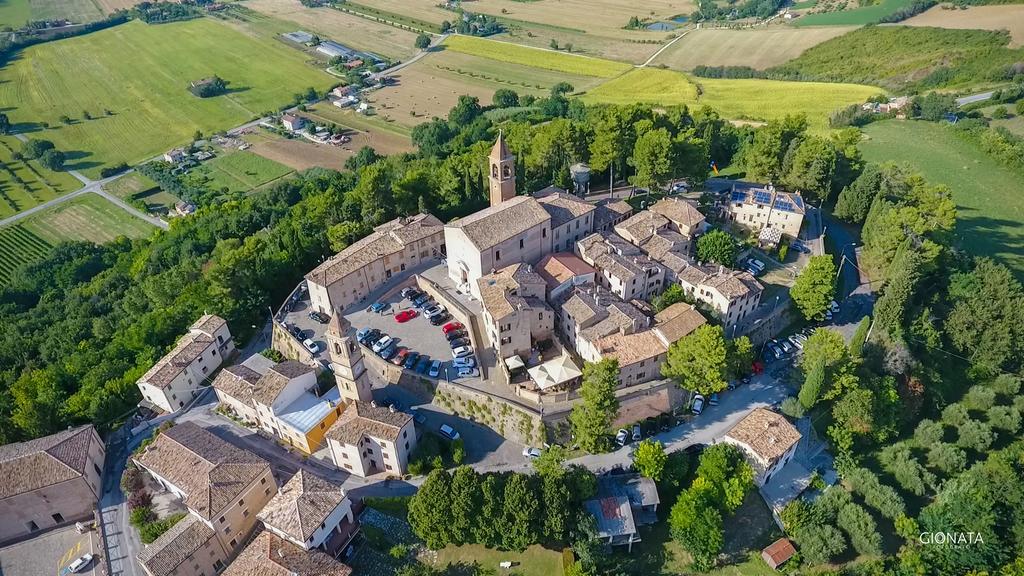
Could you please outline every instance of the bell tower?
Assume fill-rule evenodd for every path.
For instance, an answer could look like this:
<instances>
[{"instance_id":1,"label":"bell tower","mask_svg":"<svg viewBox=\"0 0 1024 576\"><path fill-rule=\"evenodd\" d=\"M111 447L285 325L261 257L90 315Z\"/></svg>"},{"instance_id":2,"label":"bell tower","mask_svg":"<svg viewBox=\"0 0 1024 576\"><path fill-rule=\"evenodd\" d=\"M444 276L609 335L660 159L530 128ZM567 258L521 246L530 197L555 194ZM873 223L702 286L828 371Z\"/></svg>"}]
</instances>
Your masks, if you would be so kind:
<instances>
[{"instance_id":1,"label":"bell tower","mask_svg":"<svg viewBox=\"0 0 1024 576\"><path fill-rule=\"evenodd\" d=\"M333 369L342 400L349 402L357 400L367 402L372 400L372 386L367 376L361 349L355 338L348 334L350 325L342 316L340 311L335 311L325 333L331 365Z\"/></svg>"},{"instance_id":2,"label":"bell tower","mask_svg":"<svg viewBox=\"0 0 1024 576\"><path fill-rule=\"evenodd\" d=\"M493 147L489 156L489 187L490 205L495 206L514 197L516 193L515 178L515 157L510 153L503 137L503 133L499 132L498 138Z\"/></svg>"}]
</instances>

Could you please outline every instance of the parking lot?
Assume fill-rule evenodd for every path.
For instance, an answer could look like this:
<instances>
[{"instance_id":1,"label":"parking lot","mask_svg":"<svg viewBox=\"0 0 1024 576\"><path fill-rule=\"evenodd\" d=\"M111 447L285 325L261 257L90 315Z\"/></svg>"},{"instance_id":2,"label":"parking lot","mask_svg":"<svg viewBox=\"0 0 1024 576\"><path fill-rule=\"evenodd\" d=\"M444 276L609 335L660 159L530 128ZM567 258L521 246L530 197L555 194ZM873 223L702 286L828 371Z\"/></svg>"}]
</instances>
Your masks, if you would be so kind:
<instances>
[{"instance_id":1,"label":"parking lot","mask_svg":"<svg viewBox=\"0 0 1024 576\"><path fill-rule=\"evenodd\" d=\"M456 371L451 366L452 355L449 343L439 326L433 326L423 314L423 308L416 309L408 299L402 299L400 286L393 291L380 298L378 302L388 307L376 313L369 307L349 313L346 318L357 331L365 328L376 329L392 337L399 348L406 348L422 355L427 355L433 360L440 360L444 363L445 371L438 378L453 380L457 377ZM395 315L410 310L416 313L415 317L405 322L397 322Z\"/></svg>"},{"instance_id":2,"label":"parking lot","mask_svg":"<svg viewBox=\"0 0 1024 576\"><path fill-rule=\"evenodd\" d=\"M25 576L32 575L46 576L50 575L63 576L70 572L66 569L73 561L86 554L95 554L99 544L93 540L98 537L94 531L88 531L80 535L73 525L47 532L29 540L0 549L0 576ZM85 568L76 575L94 576L100 573L101 559L97 555Z\"/></svg>"}]
</instances>

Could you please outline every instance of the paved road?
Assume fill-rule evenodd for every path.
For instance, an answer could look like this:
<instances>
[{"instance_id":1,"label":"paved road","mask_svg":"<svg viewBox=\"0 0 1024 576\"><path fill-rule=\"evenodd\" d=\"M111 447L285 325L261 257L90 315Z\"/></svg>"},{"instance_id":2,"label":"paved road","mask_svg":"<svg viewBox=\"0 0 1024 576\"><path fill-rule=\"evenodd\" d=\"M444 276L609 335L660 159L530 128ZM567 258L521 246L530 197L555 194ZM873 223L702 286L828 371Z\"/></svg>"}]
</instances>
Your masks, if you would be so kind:
<instances>
[{"instance_id":1,"label":"paved road","mask_svg":"<svg viewBox=\"0 0 1024 576\"><path fill-rule=\"evenodd\" d=\"M692 29L688 29L671 41L663 46L658 50L649 58L643 63L637 66L638 68L642 68L650 65L652 61L656 59L662 52L666 50L670 47L676 42L680 40L692 31Z\"/></svg>"},{"instance_id":2,"label":"paved road","mask_svg":"<svg viewBox=\"0 0 1024 576\"><path fill-rule=\"evenodd\" d=\"M955 101L958 106L962 106L973 103L987 100L993 97L994 91L989 91L957 98Z\"/></svg>"},{"instance_id":3,"label":"paved road","mask_svg":"<svg viewBox=\"0 0 1024 576\"><path fill-rule=\"evenodd\" d=\"M432 39L431 44L425 49L421 50L408 60L386 69L371 75L370 78L374 80L391 75L416 62L431 52L433 48L444 42L450 35L448 32Z\"/></svg>"},{"instance_id":4,"label":"paved road","mask_svg":"<svg viewBox=\"0 0 1024 576\"><path fill-rule=\"evenodd\" d=\"M129 512L126 499L119 486L121 476L130 453L143 439L144 435L127 441L122 433L118 431L119 439L112 442L108 448L104 490L100 502L102 524L101 528L105 537L105 557L108 564L110 576L145 576L135 558L143 548L136 529L129 524Z\"/></svg>"}]
</instances>

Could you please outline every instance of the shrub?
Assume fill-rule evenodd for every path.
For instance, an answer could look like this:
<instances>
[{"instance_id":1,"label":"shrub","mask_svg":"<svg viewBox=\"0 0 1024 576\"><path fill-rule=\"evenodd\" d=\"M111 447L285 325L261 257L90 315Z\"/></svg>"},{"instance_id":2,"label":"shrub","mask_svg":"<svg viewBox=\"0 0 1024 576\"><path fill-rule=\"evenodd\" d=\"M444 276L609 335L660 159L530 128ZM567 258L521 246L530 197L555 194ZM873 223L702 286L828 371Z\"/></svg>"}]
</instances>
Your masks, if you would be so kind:
<instances>
[{"instance_id":1,"label":"shrub","mask_svg":"<svg viewBox=\"0 0 1024 576\"><path fill-rule=\"evenodd\" d=\"M1021 415L1017 408L1010 406L996 406L989 409L987 413L988 422L992 427L1007 431L1012 433L1017 431L1020 427L1021 421Z\"/></svg>"},{"instance_id":2,"label":"shrub","mask_svg":"<svg viewBox=\"0 0 1024 576\"><path fill-rule=\"evenodd\" d=\"M150 494L145 489L140 489L130 493L128 499L128 505L131 510L134 510L140 508L149 508L152 502Z\"/></svg>"},{"instance_id":3,"label":"shrub","mask_svg":"<svg viewBox=\"0 0 1024 576\"><path fill-rule=\"evenodd\" d=\"M896 444L884 448L880 454L880 460L884 469L891 474L904 489L918 496L924 495L929 487L934 487L937 481L934 475L925 469L914 456L909 447L904 444Z\"/></svg>"},{"instance_id":4,"label":"shrub","mask_svg":"<svg viewBox=\"0 0 1024 576\"><path fill-rule=\"evenodd\" d=\"M995 435L990 425L986 423L975 420L969 420L961 425L958 430L959 436L957 440L957 444L962 447L975 450L981 452L987 450L991 445L995 439Z\"/></svg>"},{"instance_id":5,"label":"shrub","mask_svg":"<svg viewBox=\"0 0 1024 576\"><path fill-rule=\"evenodd\" d=\"M844 477L854 490L862 495L866 504L877 510L885 517L894 520L898 517L905 514L906 504L894 488L881 483L876 475L864 468L854 468L845 472Z\"/></svg>"},{"instance_id":6,"label":"shrub","mask_svg":"<svg viewBox=\"0 0 1024 576\"><path fill-rule=\"evenodd\" d=\"M925 419L919 423L914 432L914 439L921 445L925 447L942 441L944 434L944 428L942 424L931 420Z\"/></svg>"},{"instance_id":7,"label":"shrub","mask_svg":"<svg viewBox=\"0 0 1024 576\"><path fill-rule=\"evenodd\" d=\"M124 492L133 492L142 488L144 483L142 474L136 467L126 468L123 474L120 485Z\"/></svg>"},{"instance_id":8,"label":"shrub","mask_svg":"<svg viewBox=\"0 0 1024 576\"><path fill-rule=\"evenodd\" d=\"M460 437L452 442L451 452L452 460L455 465L460 465L463 463L465 456L464 440Z\"/></svg>"},{"instance_id":9,"label":"shrub","mask_svg":"<svg viewBox=\"0 0 1024 576\"><path fill-rule=\"evenodd\" d=\"M409 551L409 546L405 544L400 543L393 546L389 549L389 555L393 558L397 560L402 560L408 555Z\"/></svg>"},{"instance_id":10,"label":"shrub","mask_svg":"<svg viewBox=\"0 0 1024 576\"><path fill-rule=\"evenodd\" d=\"M947 406L942 412L942 422L951 426L958 427L969 419L969 415L965 406L958 403Z\"/></svg>"},{"instance_id":11,"label":"shrub","mask_svg":"<svg viewBox=\"0 0 1024 576\"><path fill-rule=\"evenodd\" d=\"M984 411L989 409L994 405L996 392L992 388L980 385L972 386L961 402L968 410Z\"/></svg>"},{"instance_id":12,"label":"shrub","mask_svg":"<svg viewBox=\"0 0 1024 576\"><path fill-rule=\"evenodd\" d=\"M140 528L140 539L143 543L150 544L166 532L178 522L185 517L185 513L180 513L161 520L147 523Z\"/></svg>"},{"instance_id":13,"label":"shrub","mask_svg":"<svg viewBox=\"0 0 1024 576\"><path fill-rule=\"evenodd\" d=\"M850 537L850 541L857 552L866 555L878 555L881 551L881 536L878 531L877 525L868 512L858 505L851 502L841 508L837 516L837 523Z\"/></svg>"},{"instance_id":14,"label":"shrub","mask_svg":"<svg viewBox=\"0 0 1024 576\"><path fill-rule=\"evenodd\" d=\"M780 409L782 413L794 419L802 418L805 414L805 409L798 399L794 397L787 397L782 403Z\"/></svg>"},{"instance_id":15,"label":"shrub","mask_svg":"<svg viewBox=\"0 0 1024 576\"><path fill-rule=\"evenodd\" d=\"M963 471L966 465L966 454L963 450L952 444L939 442L931 446L928 452L927 457L929 465L939 469L951 476L959 473Z\"/></svg>"},{"instance_id":16,"label":"shrub","mask_svg":"<svg viewBox=\"0 0 1024 576\"><path fill-rule=\"evenodd\" d=\"M155 517L150 507L146 506L137 508L133 509L130 513L130 522L133 526L140 527L150 522Z\"/></svg>"},{"instance_id":17,"label":"shrub","mask_svg":"<svg viewBox=\"0 0 1024 576\"><path fill-rule=\"evenodd\" d=\"M795 536L800 548L800 552L807 564L812 565L817 565L826 563L846 552L846 541L842 534L836 527L829 524L810 526L798 531Z\"/></svg>"},{"instance_id":18,"label":"shrub","mask_svg":"<svg viewBox=\"0 0 1024 576\"><path fill-rule=\"evenodd\" d=\"M835 520L841 508L852 501L851 494L841 487L837 486L833 486L826 490L814 503L813 509L820 517L823 521L830 522Z\"/></svg>"}]
</instances>

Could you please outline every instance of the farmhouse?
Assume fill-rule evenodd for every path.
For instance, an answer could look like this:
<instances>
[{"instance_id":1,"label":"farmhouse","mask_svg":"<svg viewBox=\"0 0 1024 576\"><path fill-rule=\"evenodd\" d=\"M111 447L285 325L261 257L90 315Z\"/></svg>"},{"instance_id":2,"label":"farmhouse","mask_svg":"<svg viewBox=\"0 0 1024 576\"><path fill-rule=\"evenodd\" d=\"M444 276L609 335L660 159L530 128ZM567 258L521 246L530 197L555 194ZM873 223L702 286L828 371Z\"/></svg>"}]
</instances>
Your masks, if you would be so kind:
<instances>
[{"instance_id":1,"label":"farmhouse","mask_svg":"<svg viewBox=\"0 0 1024 576\"><path fill-rule=\"evenodd\" d=\"M312 367L290 359L276 364L260 355L254 355L243 364L226 368L216 378L213 385L219 401L242 419L260 427L267 433L298 449L308 455L319 448L323 441L325 431L342 412L340 390L335 385L322 390Z\"/></svg>"},{"instance_id":2,"label":"farmhouse","mask_svg":"<svg viewBox=\"0 0 1024 576\"><path fill-rule=\"evenodd\" d=\"M514 356L530 358L534 342L550 338L554 327L554 313L544 300L547 285L543 277L526 264L513 264L494 273L481 277L478 281L478 290L481 295L485 331L499 358L508 358Z\"/></svg>"},{"instance_id":3,"label":"farmhouse","mask_svg":"<svg viewBox=\"0 0 1024 576\"><path fill-rule=\"evenodd\" d=\"M801 436L794 426L783 416L765 408L755 408L723 436L722 441L733 444L742 449L754 471L756 486L762 486L789 462L795 452Z\"/></svg>"},{"instance_id":4,"label":"farmhouse","mask_svg":"<svg viewBox=\"0 0 1024 576\"><path fill-rule=\"evenodd\" d=\"M376 227L371 234L351 245L329 259L306 275L313 309L331 315L365 298L369 293L383 285L395 275L446 254L447 229L435 216L425 213L409 217L401 217Z\"/></svg>"},{"instance_id":5,"label":"farmhouse","mask_svg":"<svg viewBox=\"0 0 1024 576\"><path fill-rule=\"evenodd\" d=\"M38 531L93 518L102 491L101 478L105 455L105 446L92 426L86 425L30 441L0 445L0 519L0 543L26 537Z\"/></svg>"},{"instance_id":6,"label":"farmhouse","mask_svg":"<svg viewBox=\"0 0 1024 576\"><path fill-rule=\"evenodd\" d=\"M293 131L301 130L305 125L305 119L300 116L288 113L286 113L281 116L281 123L284 128Z\"/></svg>"},{"instance_id":7,"label":"farmhouse","mask_svg":"<svg viewBox=\"0 0 1024 576\"><path fill-rule=\"evenodd\" d=\"M352 503L343 490L341 484L300 469L277 493L257 516L268 531L302 549L308 551L318 550L337 558L358 532L359 524L354 515Z\"/></svg>"},{"instance_id":8,"label":"farmhouse","mask_svg":"<svg viewBox=\"0 0 1024 576\"><path fill-rule=\"evenodd\" d=\"M417 439L412 417L391 407L387 408L381 407L372 402L352 401L346 408L340 417L327 432L328 445L332 459L335 465L361 477L365 477L380 472L396 475L405 474L410 454L415 447Z\"/></svg>"},{"instance_id":9,"label":"farmhouse","mask_svg":"<svg viewBox=\"0 0 1024 576\"><path fill-rule=\"evenodd\" d=\"M202 384L234 351L234 344L225 319L212 315L204 315L191 326L189 332L179 340L173 349L159 361L137 381L144 400L164 412L175 412L184 407L185 403L195 397Z\"/></svg>"},{"instance_id":10,"label":"farmhouse","mask_svg":"<svg viewBox=\"0 0 1024 576\"><path fill-rule=\"evenodd\" d=\"M738 182L733 184L730 199L723 209L725 218L758 233L765 228L779 228L783 236L793 239L797 238L806 212L806 206L802 197L798 192L787 192L779 191L772 184L762 187L754 184Z\"/></svg>"},{"instance_id":11,"label":"farmhouse","mask_svg":"<svg viewBox=\"0 0 1024 576\"><path fill-rule=\"evenodd\" d=\"M164 153L163 157L164 161L174 164L178 164L184 161L188 158L188 152L183 148L176 148Z\"/></svg>"},{"instance_id":12,"label":"farmhouse","mask_svg":"<svg viewBox=\"0 0 1024 576\"><path fill-rule=\"evenodd\" d=\"M225 563L243 546L256 524L256 515L270 500L277 486L269 464L255 455L230 444L192 422L186 422L174 426L158 435L133 461L166 489L181 499L190 514L138 554L138 560L150 576L168 576L172 574L199 574L220 571Z\"/></svg>"}]
</instances>

